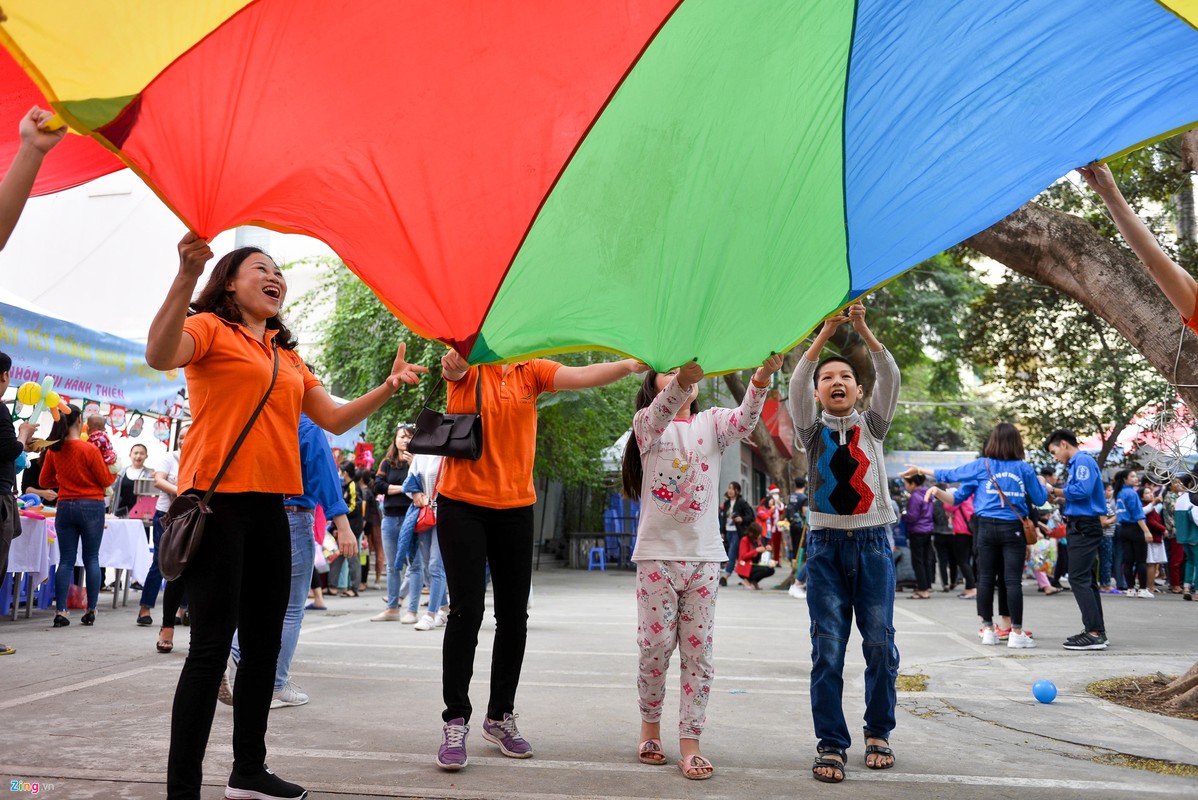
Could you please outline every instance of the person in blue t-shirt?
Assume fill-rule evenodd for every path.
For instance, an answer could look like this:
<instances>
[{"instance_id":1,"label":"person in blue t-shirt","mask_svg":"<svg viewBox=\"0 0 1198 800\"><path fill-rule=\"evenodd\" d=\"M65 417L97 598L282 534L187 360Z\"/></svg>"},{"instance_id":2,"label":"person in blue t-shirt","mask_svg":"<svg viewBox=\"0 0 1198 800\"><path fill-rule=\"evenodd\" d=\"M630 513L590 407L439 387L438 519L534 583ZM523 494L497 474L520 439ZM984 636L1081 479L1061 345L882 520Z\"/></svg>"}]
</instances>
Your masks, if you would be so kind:
<instances>
[{"instance_id":1,"label":"person in blue t-shirt","mask_svg":"<svg viewBox=\"0 0 1198 800\"><path fill-rule=\"evenodd\" d=\"M1093 457L1079 450L1077 437L1072 430L1059 429L1053 432L1045 442L1045 449L1060 463L1067 465L1068 477L1063 485L1050 487L1050 495L1063 498L1069 545L1069 578L1073 594L1082 615L1083 631L1067 639L1063 646L1071 650L1087 650L1106 649L1107 643L1097 571L1099 553L1103 537L1101 520L1107 510L1100 468Z\"/></svg>"},{"instance_id":2,"label":"person in blue t-shirt","mask_svg":"<svg viewBox=\"0 0 1198 800\"><path fill-rule=\"evenodd\" d=\"M959 504L972 494L977 522L977 611L982 620L981 638L984 645L999 645L1000 637L993 624L993 599L996 576L1000 569L1006 590L1011 622L1008 648L1034 648L1036 644L1031 635L1023 630L1022 575L1027 555L1027 546L1020 520L1029 516L1029 497L1032 505L1040 506L1048 499L1045 489L1038 479L1035 469L1024 461L1025 451L1020 432L1011 423L999 423L991 433L983 449L983 457L955 469L926 469L911 464L901 476L927 475L939 482L963 484L952 497L953 504Z\"/></svg>"},{"instance_id":3,"label":"person in blue t-shirt","mask_svg":"<svg viewBox=\"0 0 1198 800\"><path fill-rule=\"evenodd\" d=\"M1122 568L1127 585L1126 595L1149 598L1153 597L1147 582L1147 547L1153 538L1146 522L1146 515L1140 494L1138 474L1133 470L1121 470L1115 474L1113 482L1116 505L1116 517L1119 527L1117 534L1123 542Z\"/></svg>"}]
</instances>

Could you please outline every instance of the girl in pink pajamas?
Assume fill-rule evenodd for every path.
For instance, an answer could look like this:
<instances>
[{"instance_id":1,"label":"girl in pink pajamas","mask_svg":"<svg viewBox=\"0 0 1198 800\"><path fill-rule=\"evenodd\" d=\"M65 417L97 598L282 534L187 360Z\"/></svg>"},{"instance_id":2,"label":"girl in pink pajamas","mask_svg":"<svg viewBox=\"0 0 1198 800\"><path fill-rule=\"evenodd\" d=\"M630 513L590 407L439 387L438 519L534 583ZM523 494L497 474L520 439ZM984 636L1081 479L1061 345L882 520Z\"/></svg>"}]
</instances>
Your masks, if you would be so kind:
<instances>
[{"instance_id":1,"label":"girl in pink pajamas","mask_svg":"<svg viewBox=\"0 0 1198 800\"><path fill-rule=\"evenodd\" d=\"M703 370L695 361L666 373L648 371L636 399L637 410L623 460L624 494L642 500L633 560L637 565L639 671L637 682L642 723L638 756L643 763L658 765L668 763L659 737L669 659L676 647L680 654L679 768L688 780L710 779L715 769L700 753L699 744L712 677L712 637L718 581L726 558L717 521L720 492L719 461L724 450L749 435L757 424L772 376L782 365L782 355L772 355L756 371L739 408L699 411L695 401Z\"/></svg>"}]
</instances>

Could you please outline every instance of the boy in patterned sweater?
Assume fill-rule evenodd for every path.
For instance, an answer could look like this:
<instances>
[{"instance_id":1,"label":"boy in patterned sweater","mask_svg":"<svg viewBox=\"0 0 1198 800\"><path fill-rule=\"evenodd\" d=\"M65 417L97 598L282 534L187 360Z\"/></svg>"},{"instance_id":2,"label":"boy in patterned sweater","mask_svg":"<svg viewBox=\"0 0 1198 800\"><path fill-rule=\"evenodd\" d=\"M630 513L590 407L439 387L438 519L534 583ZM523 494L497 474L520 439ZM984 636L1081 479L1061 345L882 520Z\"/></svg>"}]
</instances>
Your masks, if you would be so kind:
<instances>
[{"instance_id":1,"label":"boy in patterned sweater","mask_svg":"<svg viewBox=\"0 0 1198 800\"><path fill-rule=\"evenodd\" d=\"M842 707L843 673L846 646L854 616L862 638L865 661L865 765L872 769L888 769L896 762L887 741L895 725L896 689L899 655L894 642L893 611L896 576L886 528L896 522L890 501L881 445L895 412L900 381L896 362L865 324L865 307L857 302L844 314L828 318L794 372L790 385L789 407L809 462L809 512L807 601L811 618L812 660L810 692L818 752L812 775L821 782L839 782L844 779L846 751L851 742ZM877 376L868 411L858 412L857 405L864 395L854 364L838 356L817 360L835 329L849 322L867 344ZM823 407L817 416L816 401Z\"/></svg>"}]
</instances>

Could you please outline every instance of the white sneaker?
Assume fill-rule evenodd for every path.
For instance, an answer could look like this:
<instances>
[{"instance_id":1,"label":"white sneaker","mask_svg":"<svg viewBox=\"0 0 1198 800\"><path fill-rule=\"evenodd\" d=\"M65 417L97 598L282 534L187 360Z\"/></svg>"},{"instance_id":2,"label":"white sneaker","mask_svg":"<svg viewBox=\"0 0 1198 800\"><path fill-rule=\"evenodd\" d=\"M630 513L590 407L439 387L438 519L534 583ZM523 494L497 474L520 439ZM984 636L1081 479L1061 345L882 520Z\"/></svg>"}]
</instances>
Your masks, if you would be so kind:
<instances>
[{"instance_id":1,"label":"white sneaker","mask_svg":"<svg viewBox=\"0 0 1198 800\"><path fill-rule=\"evenodd\" d=\"M421 631L427 631L433 629L436 625L434 617L426 613L414 626L414 630Z\"/></svg>"},{"instance_id":2,"label":"white sneaker","mask_svg":"<svg viewBox=\"0 0 1198 800\"><path fill-rule=\"evenodd\" d=\"M442 627L447 626L448 612L444 610L437 611L435 618L435 627Z\"/></svg>"},{"instance_id":3,"label":"white sneaker","mask_svg":"<svg viewBox=\"0 0 1198 800\"><path fill-rule=\"evenodd\" d=\"M303 705L309 703L309 696L300 690L289 680L288 680L282 689L274 693L271 701L270 708L273 709L284 707Z\"/></svg>"},{"instance_id":4,"label":"white sneaker","mask_svg":"<svg viewBox=\"0 0 1198 800\"><path fill-rule=\"evenodd\" d=\"M793 598L798 599L806 599L806 591L798 584L794 582L788 590L788 595Z\"/></svg>"},{"instance_id":5,"label":"white sneaker","mask_svg":"<svg viewBox=\"0 0 1198 800\"><path fill-rule=\"evenodd\" d=\"M238 666L231 653L228 659L226 671L222 674L220 685L218 691L218 700L222 703L233 706L233 687L235 683L237 667Z\"/></svg>"},{"instance_id":6,"label":"white sneaker","mask_svg":"<svg viewBox=\"0 0 1198 800\"><path fill-rule=\"evenodd\" d=\"M1141 598L1152 599L1154 594L1149 590L1145 589L1141 589L1136 595Z\"/></svg>"},{"instance_id":7,"label":"white sneaker","mask_svg":"<svg viewBox=\"0 0 1198 800\"><path fill-rule=\"evenodd\" d=\"M403 624L412 624L417 622L418 618L416 613L408 611L404 611L400 617L400 622Z\"/></svg>"},{"instance_id":8,"label":"white sneaker","mask_svg":"<svg viewBox=\"0 0 1198 800\"><path fill-rule=\"evenodd\" d=\"M997 646L999 642L997 631L992 627L987 626L980 631L981 641L981 645L993 646Z\"/></svg>"},{"instance_id":9,"label":"white sneaker","mask_svg":"<svg viewBox=\"0 0 1198 800\"><path fill-rule=\"evenodd\" d=\"M1029 649L1037 647L1037 644L1030 634L1020 632L1019 633L1012 631L1009 636L1007 646L1012 649Z\"/></svg>"}]
</instances>

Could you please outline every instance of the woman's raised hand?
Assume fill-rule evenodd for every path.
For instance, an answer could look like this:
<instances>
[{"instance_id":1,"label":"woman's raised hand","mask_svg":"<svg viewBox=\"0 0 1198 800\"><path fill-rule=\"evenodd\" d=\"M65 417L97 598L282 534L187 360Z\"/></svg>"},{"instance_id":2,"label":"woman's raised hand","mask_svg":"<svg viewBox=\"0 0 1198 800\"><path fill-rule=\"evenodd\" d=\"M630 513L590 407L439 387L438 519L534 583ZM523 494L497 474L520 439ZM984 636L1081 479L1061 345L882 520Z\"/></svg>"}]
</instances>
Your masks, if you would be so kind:
<instances>
[{"instance_id":1,"label":"woman's raised hand","mask_svg":"<svg viewBox=\"0 0 1198 800\"><path fill-rule=\"evenodd\" d=\"M212 258L213 254L207 242L196 234L189 230L178 244L178 250L180 258L180 274L192 280L197 280L202 276L206 263Z\"/></svg>"},{"instance_id":2,"label":"woman's raised hand","mask_svg":"<svg viewBox=\"0 0 1198 800\"><path fill-rule=\"evenodd\" d=\"M455 350L451 349L441 358L442 372L446 380L453 381L461 379L470 368L470 363Z\"/></svg>"},{"instance_id":3,"label":"woman's raised hand","mask_svg":"<svg viewBox=\"0 0 1198 800\"><path fill-rule=\"evenodd\" d=\"M405 361L406 343L401 342L398 348L397 356L393 364L391 373L385 382L393 389L398 389L401 383L414 384L419 383L420 373L428 373L428 368L423 366L411 364Z\"/></svg>"},{"instance_id":4,"label":"woman's raised hand","mask_svg":"<svg viewBox=\"0 0 1198 800\"><path fill-rule=\"evenodd\" d=\"M677 379L680 387L688 390L705 377L703 369L695 360L684 363L678 370Z\"/></svg>"},{"instance_id":5,"label":"woman's raised hand","mask_svg":"<svg viewBox=\"0 0 1198 800\"><path fill-rule=\"evenodd\" d=\"M755 372L753 376L753 380L762 384L768 384L772 375L774 374L782 367L784 356L778 353L774 353L769 356Z\"/></svg>"}]
</instances>

